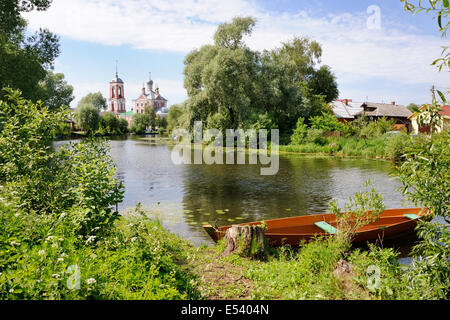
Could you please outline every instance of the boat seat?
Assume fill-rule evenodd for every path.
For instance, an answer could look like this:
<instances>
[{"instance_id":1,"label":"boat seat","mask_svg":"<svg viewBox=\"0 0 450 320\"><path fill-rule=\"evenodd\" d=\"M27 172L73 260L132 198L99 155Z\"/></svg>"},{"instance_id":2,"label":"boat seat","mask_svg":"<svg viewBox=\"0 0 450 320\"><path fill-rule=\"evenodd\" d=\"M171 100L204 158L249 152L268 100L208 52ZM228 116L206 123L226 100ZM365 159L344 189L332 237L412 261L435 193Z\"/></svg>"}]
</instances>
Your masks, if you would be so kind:
<instances>
[{"instance_id":1,"label":"boat seat","mask_svg":"<svg viewBox=\"0 0 450 320\"><path fill-rule=\"evenodd\" d=\"M315 222L314 224L321 229L327 232L327 233L334 234L337 232L337 229L332 226L326 222L325 221L321 221L319 222Z\"/></svg>"},{"instance_id":2,"label":"boat seat","mask_svg":"<svg viewBox=\"0 0 450 320\"><path fill-rule=\"evenodd\" d=\"M419 218L421 217L415 214L404 214L404 216L412 220Z\"/></svg>"}]
</instances>

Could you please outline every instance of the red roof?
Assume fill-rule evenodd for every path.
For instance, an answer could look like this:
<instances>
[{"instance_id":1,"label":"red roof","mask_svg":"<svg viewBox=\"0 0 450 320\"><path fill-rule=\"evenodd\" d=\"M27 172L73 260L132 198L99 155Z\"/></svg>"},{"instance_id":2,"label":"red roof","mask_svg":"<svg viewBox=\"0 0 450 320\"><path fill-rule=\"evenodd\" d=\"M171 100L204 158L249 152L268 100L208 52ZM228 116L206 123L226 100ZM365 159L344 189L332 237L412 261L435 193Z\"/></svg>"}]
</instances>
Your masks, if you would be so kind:
<instances>
[{"instance_id":1,"label":"red roof","mask_svg":"<svg viewBox=\"0 0 450 320\"><path fill-rule=\"evenodd\" d=\"M438 114L442 114L440 115L450 117L450 105L444 105L443 107L442 105L442 110L438 112L440 113Z\"/></svg>"}]
</instances>

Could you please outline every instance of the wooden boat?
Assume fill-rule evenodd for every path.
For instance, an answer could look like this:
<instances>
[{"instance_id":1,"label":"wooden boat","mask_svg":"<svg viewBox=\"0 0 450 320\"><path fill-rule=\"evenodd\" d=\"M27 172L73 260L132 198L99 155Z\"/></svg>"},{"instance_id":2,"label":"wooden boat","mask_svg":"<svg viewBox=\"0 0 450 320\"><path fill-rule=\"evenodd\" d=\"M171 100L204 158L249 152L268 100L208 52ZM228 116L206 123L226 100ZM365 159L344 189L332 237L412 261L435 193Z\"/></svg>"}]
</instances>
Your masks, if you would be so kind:
<instances>
[{"instance_id":1,"label":"wooden boat","mask_svg":"<svg viewBox=\"0 0 450 320\"><path fill-rule=\"evenodd\" d=\"M315 236L328 236L339 231L336 229L337 221L335 214L316 214L312 215L300 216L268 220L264 220L267 226L265 234L271 246L289 245L296 246L303 240L307 242ZM379 239L390 239L404 235L412 232L420 219L432 219L431 211L423 208L402 208L385 210L377 220L364 226L358 230L352 241L355 243L369 241ZM227 229L231 227L231 225L219 227L214 227L210 225L203 225L204 229L211 237L215 242L224 237ZM257 225L262 223L258 220L257 222L243 223L237 225Z\"/></svg>"}]
</instances>

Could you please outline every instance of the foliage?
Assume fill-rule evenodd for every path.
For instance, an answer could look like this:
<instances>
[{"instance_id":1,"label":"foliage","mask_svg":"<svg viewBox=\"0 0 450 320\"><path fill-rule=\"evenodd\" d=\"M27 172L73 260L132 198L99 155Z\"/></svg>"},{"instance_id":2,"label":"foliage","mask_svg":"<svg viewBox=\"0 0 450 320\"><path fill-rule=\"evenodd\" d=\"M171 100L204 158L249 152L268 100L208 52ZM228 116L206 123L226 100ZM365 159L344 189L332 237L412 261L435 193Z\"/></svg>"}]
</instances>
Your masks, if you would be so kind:
<instances>
[{"instance_id":1,"label":"foliage","mask_svg":"<svg viewBox=\"0 0 450 320\"><path fill-rule=\"evenodd\" d=\"M296 38L271 51L258 52L250 50L242 40L244 35L250 35L256 20L250 17L234 18L232 22L219 25L214 37L215 41L214 45L206 45L189 53L185 59L185 87L189 97L185 104L186 108L187 127L192 129L194 121L204 121L209 129L214 125L219 130L243 128L250 128L254 122L259 120L258 128L266 124L280 129L280 140L288 140L300 116L307 118L319 114L326 109L324 101L333 95L330 88L337 87L333 76L328 68L323 68L315 73L315 66L319 59L322 51L318 43L307 38ZM307 80L311 80L311 89Z\"/></svg>"},{"instance_id":2,"label":"foliage","mask_svg":"<svg viewBox=\"0 0 450 320\"><path fill-rule=\"evenodd\" d=\"M172 105L169 109L167 117L167 128L170 132L176 128L180 127L181 125L183 113L185 112L185 108L184 105Z\"/></svg>"},{"instance_id":3,"label":"foliage","mask_svg":"<svg viewBox=\"0 0 450 320\"><path fill-rule=\"evenodd\" d=\"M386 151L386 156L396 162L398 162L402 160L403 156L407 151L412 142L410 141L410 137L407 133L403 132L398 132L400 133L395 134L388 138L385 151Z\"/></svg>"},{"instance_id":4,"label":"foliage","mask_svg":"<svg viewBox=\"0 0 450 320\"><path fill-rule=\"evenodd\" d=\"M39 99L40 89L39 82L43 80L47 74L47 70L53 66L53 62L59 54L59 40L57 36L45 29L41 29L33 34L29 34L26 29L27 22L21 17L21 12L27 12L35 9L40 11L45 10L49 7L51 1L43 0L26 0L24 1L14 0L1 1L0 9L0 90L5 87L21 90L24 97L36 101ZM0 91L0 99L5 98L4 92Z\"/></svg>"},{"instance_id":5,"label":"foliage","mask_svg":"<svg viewBox=\"0 0 450 320\"><path fill-rule=\"evenodd\" d=\"M328 103L338 98L339 94L335 75L331 71L329 66L324 65L316 71L315 70L308 80L308 85L312 90L313 93L319 95L325 95L325 102Z\"/></svg>"},{"instance_id":6,"label":"foliage","mask_svg":"<svg viewBox=\"0 0 450 320\"><path fill-rule=\"evenodd\" d=\"M39 99L43 101L43 104L52 110L57 110L63 106L68 107L74 98L73 93L73 87L67 83L64 79L64 74L60 73L54 73L48 70L45 78L39 82L40 92L36 94Z\"/></svg>"},{"instance_id":7,"label":"foliage","mask_svg":"<svg viewBox=\"0 0 450 320\"><path fill-rule=\"evenodd\" d=\"M305 139L308 131L306 130L308 129L306 124L304 123L305 119L299 116L296 127L291 137L291 143L295 145L299 145L305 142Z\"/></svg>"},{"instance_id":8,"label":"foliage","mask_svg":"<svg viewBox=\"0 0 450 320\"><path fill-rule=\"evenodd\" d=\"M100 91L95 93L90 93L83 97L83 99L82 97L78 103L78 107L84 105L91 105L95 106L98 110L99 112L107 109L106 97L105 99Z\"/></svg>"},{"instance_id":9,"label":"foliage","mask_svg":"<svg viewBox=\"0 0 450 320\"><path fill-rule=\"evenodd\" d=\"M130 132L132 132L136 134L141 134L145 133L145 131L150 122L150 118L148 114L144 114L136 113L137 114L133 114L131 123L130 128Z\"/></svg>"},{"instance_id":10,"label":"foliage","mask_svg":"<svg viewBox=\"0 0 450 320\"><path fill-rule=\"evenodd\" d=\"M435 102L431 104L423 105L417 113L417 122L420 127L429 127L431 133L438 132L443 120L441 114L438 112L441 111L441 106Z\"/></svg>"},{"instance_id":11,"label":"foliage","mask_svg":"<svg viewBox=\"0 0 450 320\"><path fill-rule=\"evenodd\" d=\"M403 185L403 193L412 201L416 204L421 204L426 207L433 209L434 213L446 219L447 223L450 223L448 215L450 211L450 170L450 132L446 131L420 143L414 144L409 152L404 156L405 160L399 165L399 175Z\"/></svg>"},{"instance_id":12,"label":"foliage","mask_svg":"<svg viewBox=\"0 0 450 320\"><path fill-rule=\"evenodd\" d=\"M99 112L97 107L92 104L79 104L75 111L74 117L76 125L79 128L83 131L90 133L94 132L98 129L100 121L100 117Z\"/></svg>"},{"instance_id":13,"label":"foliage","mask_svg":"<svg viewBox=\"0 0 450 320\"><path fill-rule=\"evenodd\" d=\"M107 112L100 117L99 132L103 135L122 135L126 133L127 133L128 124L127 120L126 120L122 118L117 118L115 114L108 112Z\"/></svg>"},{"instance_id":14,"label":"foliage","mask_svg":"<svg viewBox=\"0 0 450 320\"><path fill-rule=\"evenodd\" d=\"M310 128L323 130L325 132L335 132L344 131L344 125L340 122L339 122L334 114L322 112L323 113L319 116L315 116L310 118L309 121L311 126L312 127Z\"/></svg>"},{"instance_id":15,"label":"foliage","mask_svg":"<svg viewBox=\"0 0 450 320\"><path fill-rule=\"evenodd\" d=\"M358 229L378 219L381 214L385 209L383 201L383 196L376 191L374 187L370 191L369 190L358 192L349 198L349 202L346 202L343 210L339 208L336 200L331 202L330 205L329 212L335 214L337 218L338 237L342 237L345 239L351 239L355 236ZM369 180L364 184L366 189L371 185Z\"/></svg>"},{"instance_id":16,"label":"foliage","mask_svg":"<svg viewBox=\"0 0 450 320\"><path fill-rule=\"evenodd\" d=\"M417 111L418 111L419 107L420 106L414 103L411 103L407 105L408 110L409 110L413 113Z\"/></svg>"},{"instance_id":17,"label":"foliage","mask_svg":"<svg viewBox=\"0 0 450 320\"><path fill-rule=\"evenodd\" d=\"M1 299L182 299L199 297L192 287L193 277L188 273L184 273L176 262L184 258L187 244L163 230L157 221L146 218L140 208L123 219L113 207L123 199L123 186L115 177L115 167L106 142L88 139L78 143L64 145L56 149L51 147L53 133L67 116L68 110L52 111L38 103L23 99L18 91L8 90L8 101L0 101L0 118L2 125L0 136L0 295Z\"/></svg>"},{"instance_id":18,"label":"foliage","mask_svg":"<svg viewBox=\"0 0 450 320\"><path fill-rule=\"evenodd\" d=\"M164 230L157 221L147 218L139 210L125 218L118 220L110 230L108 236L97 241L88 240L82 241L63 233L54 231L41 235L41 231L46 229L46 221L41 218L31 218L29 214L15 212L0 205L0 240L2 253L0 257L0 298L5 299L170 299L195 299L200 297L192 285L194 277L188 273L182 271L177 262L185 258L187 243ZM58 221L63 229L67 228L64 222Z\"/></svg>"},{"instance_id":19,"label":"foliage","mask_svg":"<svg viewBox=\"0 0 450 320\"><path fill-rule=\"evenodd\" d=\"M147 104L144 109L144 113L148 116L148 125L151 126L152 129L155 129L157 125L158 121L158 119L156 115L156 110L154 106L151 106Z\"/></svg>"},{"instance_id":20,"label":"foliage","mask_svg":"<svg viewBox=\"0 0 450 320\"><path fill-rule=\"evenodd\" d=\"M417 290L424 286L434 288L424 292L424 297L437 295L438 298L449 298L448 294L450 267L450 233L448 229L450 206L450 135L449 131L445 131L414 144L404 157L404 161L398 166L398 173L403 185L403 193L409 200L418 205L431 209L438 218L432 222L422 222L418 227L418 233L423 240L415 247L413 251L417 258L413 262L413 267L408 276L411 282L411 286Z\"/></svg>"}]
</instances>

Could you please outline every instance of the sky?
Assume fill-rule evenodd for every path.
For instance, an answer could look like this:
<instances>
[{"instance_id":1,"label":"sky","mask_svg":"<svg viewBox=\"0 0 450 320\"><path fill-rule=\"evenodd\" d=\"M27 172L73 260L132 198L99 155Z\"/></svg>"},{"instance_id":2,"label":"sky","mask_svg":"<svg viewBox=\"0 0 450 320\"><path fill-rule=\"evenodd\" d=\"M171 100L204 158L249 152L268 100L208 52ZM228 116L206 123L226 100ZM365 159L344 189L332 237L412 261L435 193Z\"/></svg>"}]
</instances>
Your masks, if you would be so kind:
<instances>
[{"instance_id":1,"label":"sky","mask_svg":"<svg viewBox=\"0 0 450 320\"><path fill-rule=\"evenodd\" d=\"M404 104L429 102L431 98L431 85L443 90L450 85L450 73L444 71L439 73L436 67L429 64L441 55L442 46L449 45L450 41L440 36L436 21L430 13L414 15L404 11L400 0L233 0L53 0L51 7L45 12L34 11L23 15L28 22L30 31L46 28L60 36L61 53L55 63L55 72L63 72L68 83L73 85L75 98L70 107L76 107L77 102L87 93L100 91L108 98L109 81L114 77L117 59L119 77L124 80L128 111L132 106L132 100L139 96L143 83L149 80L149 73L170 105L182 102L188 97L183 86L184 57L192 50L213 42L213 35L219 23L230 22L234 16L251 16L257 19L257 23L251 36L244 38L248 46L255 50L273 49L296 37L307 37L320 43L323 50L320 64L328 65L336 76L340 98L364 101Z\"/></svg>"}]
</instances>

